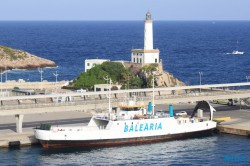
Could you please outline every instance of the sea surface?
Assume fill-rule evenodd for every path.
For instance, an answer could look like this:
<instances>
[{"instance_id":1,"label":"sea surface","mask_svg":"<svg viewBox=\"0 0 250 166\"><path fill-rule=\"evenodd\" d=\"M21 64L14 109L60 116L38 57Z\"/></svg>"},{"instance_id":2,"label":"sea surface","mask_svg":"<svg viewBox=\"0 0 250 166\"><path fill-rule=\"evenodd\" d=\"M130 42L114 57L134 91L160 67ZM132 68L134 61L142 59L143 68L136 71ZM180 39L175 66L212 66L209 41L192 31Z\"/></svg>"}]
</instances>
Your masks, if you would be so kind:
<instances>
[{"instance_id":1,"label":"sea surface","mask_svg":"<svg viewBox=\"0 0 250 166\"><path fill-rule=\"evenodd\" d=\"M0 45L4 45L10 47L27 51L35 55L55 61L58 67L56 68L44 68L43 80L55 81L54 72L58 71L58 80L71 80L76 78L80 73L84 71L84 60L93 58L117 60L130 60L130 49L143 48L144 36L144 21L70 21L66 22L60 21L33 21L28 22L22 21L0 21ZM191 85L195 85L199 84L199 72L203 72L201 84L247 82L246 76L250 76L250 21L154 21L154 48L160 49L160 56L164 65L164 69L171 73L185 83ZM40 73L36 70L13 70L8 72L7 79L12 80L23 79L27 81L40 81ZM244 51L245 55L237 55L227 54L234 50ZM3 75L3 81L5 81L5 75Z\"/></svg>"},{"instance_id":2,"label":"sea surface","mask_svg":"<svg viewBox=\"0 0 250 166\"><path fill-rule=\"evenodd\" d=\"M117 60L130 60L130 50L134 48L143 48L144 21L80 21L76 22L72 21L67 22L55 21L34 22L16 21L0 21L0 45L3 45L27 51L38 56L52 60L56 62L57 68L45 68L43 78L49 81L55 81L55 76L53 75L57 70L59 75L58 80L71 80L76 78L80 73L84 71L84 60L95 58ZM164 69L168 71L184 82L191 85L195 85L199 84L199 72L203 72L201 84L246 82L246 76L250 76L250 21L154 21L154 47L160 49L160 57L163 61ZM39 146L20 148L22 149L0 149L0 165L154 165L250 165L250 139L244 137L221 134L216 134L210 137L165 142L145 145L90 149L76 149L44 150ZM40 75L37 69L32 70L12 70L7 73L7 79L12 80L23 79L27 81L40 81ZM245 55L237 55L227 54L234 50L244 51ZM6 80L5 73L2 81Z\"/></svg>"},{"instance_id":3,"label":"sea surface","mask_svg":"<svg viewBox=\"0 0 250 166\"><path fill-rule=\"evenodd\" d=\"M53 165L146 165L179 165L177 166L186 165L233 165L250 165L250 142L248 138L244 137L229 135L219 134L209 137L172 141L157 143L132 146L127 146L107 148L83 149L67 149L45 150L39 146L22 148L20 149L0 149L0 159L1 165L44 165L48 166Z\"/></svg>"}]
</instances>

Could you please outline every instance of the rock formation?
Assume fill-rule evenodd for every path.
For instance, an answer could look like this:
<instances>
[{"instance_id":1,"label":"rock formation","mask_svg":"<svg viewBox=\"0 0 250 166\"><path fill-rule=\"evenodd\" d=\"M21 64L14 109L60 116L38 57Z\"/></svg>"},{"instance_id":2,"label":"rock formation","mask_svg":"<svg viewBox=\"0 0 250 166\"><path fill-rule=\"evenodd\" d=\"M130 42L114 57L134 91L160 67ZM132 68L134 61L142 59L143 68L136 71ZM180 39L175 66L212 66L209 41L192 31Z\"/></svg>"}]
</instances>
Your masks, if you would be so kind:
<instances>
[{"instance_id":1,"label":"rock formation","mask_svg":"<svg viewBox=\"0 0 250 166\"><path fill-rule=\"evenodd\" d=\"M42 58L36 56L24 51L10 48L5 46L1 46L0 44L0 68L1 70L12 69L29 69L41 67L54 67L56 66L55 62Z\"/></svg>"},{"instance_id":2,"label":"rock formation","mask_svg":"<svg viewBox=\"0 0 250 166\"><path fill-rule=\"evenodd\" d=\"M156 80L156 86L160 87L164 87L181 86L185 86L185 82L184 84L183 82L179 80L171 74L168 72L163 70L163 66L162 63L159 63L157 69L156 74L155 72L156 76L155 82Z\"/></svg>"},{"instance_id":3,"label":"rock formation","mask_svg":"<svg viewBox=\"0 0 250 166\"><path fill-rule=\"evenodd\" d=\"M163 66L162 62L154 64L143 65L141 64L127 62L123 64L126 65L124 66L131 68L133 73L137 73L135 74L140 76L139 77L146 79L150 77L152 77L152 73L154 70L155 80L155 86L158 87L166 87L181 86L185 86L185 84L181 81L176 78L171 74L168 72L163 70Z\"/></svg>"}]
</instances>

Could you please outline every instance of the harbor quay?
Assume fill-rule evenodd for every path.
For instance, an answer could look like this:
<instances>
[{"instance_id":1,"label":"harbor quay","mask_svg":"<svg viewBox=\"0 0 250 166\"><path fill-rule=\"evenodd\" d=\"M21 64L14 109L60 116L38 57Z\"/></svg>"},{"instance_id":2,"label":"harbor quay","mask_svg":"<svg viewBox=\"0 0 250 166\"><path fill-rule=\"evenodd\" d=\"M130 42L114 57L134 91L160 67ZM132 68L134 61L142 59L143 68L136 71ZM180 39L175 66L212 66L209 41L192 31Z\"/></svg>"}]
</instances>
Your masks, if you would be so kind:
<instances>
[{"instance_id":1,"label":"harbor quay","mask_svg":"<svg viewBox=\"0 0 250 166\"><path fill-rule=\"evenodd\" d=\"M51 112L36 114L27 114L23 120L23 132L18 134L15 130L15 118L12 116L0 116L0 147L3 148L11 147L28 146L33 145L38 143L34 135L33 128L41 124L49 124L61 126L67 125L68 126L72 126L87 125L87 123L90 119L92 115L92 112L78 111L67 111L63 112ZM218 104L213 104L213 106L216 110L214 117L215 119L222 118L227 119L226 121L219 123L217 129L222 133L226 133L230 134L241 135L249 137L250 135L250 124L249 120L250 116L250 107L237 105L233 106L222 105ZM178 104L174 104L174 112L186 111L190 115L195 107L195 103L180 103ZM155 109L159 111L160 110L168 110L169 105L165 104L156 104ZM209 116L208 113L204 112L204 116Z\"/></svg>"},{"instance_id":2,"label":"harbor quay","mask_svg":"<svg viewBox=\"0 0 250 166\"><path fill-rule=\"evenodd\" d=\"M46 80L44 80L41 82L36 82L26 81L22 79L18 79L20 80L9 80L5 82L1 82L1 93L3 93L7 90L11 90L15 88L25 89L30 90L36 89L43 90L53 90L58 89L63 86L67 84L70 81L62 81L54 82L50 82Z\"/></svg>"},{"instance_id":3,"label":"harbor quay","mask_svg":"<svg viewBox=\"0 0 250 166\"><path fill-rule=\"evenodd\" d=\"M235 83L231 84L221 84L194 86L185 86L177 87L137 89L123 90L112 91L90 92L76 93L78 92L66 93L20 96L0 97L1 104L0 107L0 116L6 116L11 115L15 117L16 121L16 132L22 133L22 126L24 115L29 114L35 114L51 112L78 111L88 111L93 112L107 110L110 106L106 103L112 103L112 107L118 107L122 103L128 100L136 100L145 104L152 102L152 104L164 104L168 103L172 104L181 103L193 103L199 101L206 100L208 101L220 99L230 99L235 98L239 101L240 105L242 102L249 103L248 99L250 95L250 90L228 90L218 89L218 87L222 87L239 86L249 85L249 83Z\"/></svg>"},{"instance_id":4,"label":"harbor quay","mask_svg":"<svg viewBox=\"0 0 250 166\"><path fill-rule=\"evenodd\" d=\"M41 123L45 124L48 123L54 125L84 125L88 122L92 115L91 113L78 111L72 111L70 112L52 112L48 113L32 114L26 115L24 119L23 129L23 133L18 133L14 130L16 130L16 122L15 117L11 116L0 116L0 147L10 147L18 145L19 146L23 146L32 145L38 143L36 139L35 138L33 128L40 125Z\"/></svg>"},{"instance_id":5,"label":"harbor quay","mask_svg":"<svg viewBox=\"0 0 250 166\"><path fill-rule=\"evenodd\" d=\"M181 111L186 111L190 116L195 106L196 102L204 100L210 101L224 99L236 99L237 103L232 102L231 104L236 106L218 105L214 104L215 108L218 112L213 115L219 121L218 130L225 133L249 136L249 129L250 129L248 120L250 115L248 108L250 93L250 91L246 89L242 90L230 90L229 87L246 86L250 85L250 83L233 83L231 84L219 84L192 86L183 86L159 88L134 89L110 91L88 92L84 91L79 93L77 92L33 95L11 96L4 96L0 97L1 104L0 107L0 147L19 146L35 144L37 141L34 136L33 128L41 124L64 125L86 125L92 115L98 112L107 111L110 103L113 108L119 107L120 104L129 100L136 100L139 102L144 103L145 108L150 101L157 111L163 110L168 111L169 104L174 106L175 113ZM204 116L208 117L205 111Z\"/></svg>"}]
</instances>

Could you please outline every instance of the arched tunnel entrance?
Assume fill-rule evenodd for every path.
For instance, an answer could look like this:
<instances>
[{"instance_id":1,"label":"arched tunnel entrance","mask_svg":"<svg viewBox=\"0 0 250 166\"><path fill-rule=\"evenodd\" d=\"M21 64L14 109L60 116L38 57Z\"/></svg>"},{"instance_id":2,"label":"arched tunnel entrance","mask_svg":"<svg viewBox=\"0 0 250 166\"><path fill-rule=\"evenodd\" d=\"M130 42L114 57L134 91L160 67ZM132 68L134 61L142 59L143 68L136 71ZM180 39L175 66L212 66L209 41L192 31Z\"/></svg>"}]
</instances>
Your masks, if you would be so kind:
<instances>
[{"instance_id":1,"label":"arched tunnel entrance","mask_svg":"<svg viewBox=\"0 0 250 166\"><path fill-rule=\"evenodd\" d=\"M203 110L205 112L210 112L210 120L214 119L213 118L213 112L217 111L206 101L199 101L195 108L194 109L191 115L191 118L193 118L197 112L199 108L200 109Z\"/></svg>"}]
</instances>

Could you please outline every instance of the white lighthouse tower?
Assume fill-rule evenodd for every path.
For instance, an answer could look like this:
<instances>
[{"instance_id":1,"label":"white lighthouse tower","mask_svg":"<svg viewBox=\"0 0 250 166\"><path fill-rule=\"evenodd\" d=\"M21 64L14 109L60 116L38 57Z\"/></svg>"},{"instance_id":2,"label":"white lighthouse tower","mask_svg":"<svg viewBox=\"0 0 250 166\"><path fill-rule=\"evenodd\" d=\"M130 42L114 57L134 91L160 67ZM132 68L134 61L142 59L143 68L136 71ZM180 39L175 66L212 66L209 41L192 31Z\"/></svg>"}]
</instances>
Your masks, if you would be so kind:
<instances>
[{"instance_id":1,"label":"white lighthouse tower","mask_svg":"<svg viewBox=\"0 0 250 166\"><path fill-rule=\"evenodd\" d=\"M145 22L144 37L144 50L153 50L153 21L151 15L151 13L149 12L147 12Z\"/></svg>"},{"instance_id":2,"label":"white lighthouse tower","mask_svg":"<svg viewBox=\"0 0 250 166\"><path fill-rule=\"evenodd\" d=\"M159 63L159 55L160 51L158 49L154 49L153 46L153 22L152 17L150 12L148 12L147 11L145 20L144 37L144 49L132 49L131 52L131 62L134 63L148 64L153 63Z\"/></svg>"}]
</instances>

